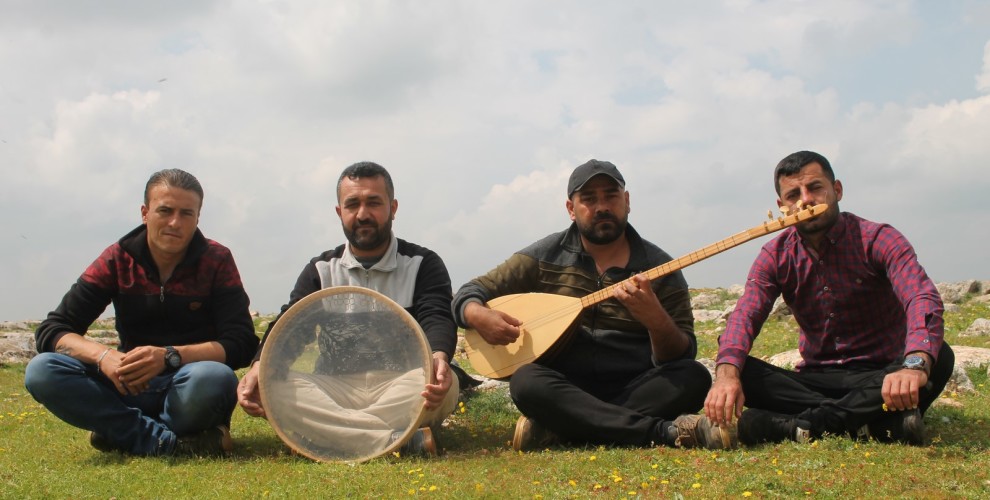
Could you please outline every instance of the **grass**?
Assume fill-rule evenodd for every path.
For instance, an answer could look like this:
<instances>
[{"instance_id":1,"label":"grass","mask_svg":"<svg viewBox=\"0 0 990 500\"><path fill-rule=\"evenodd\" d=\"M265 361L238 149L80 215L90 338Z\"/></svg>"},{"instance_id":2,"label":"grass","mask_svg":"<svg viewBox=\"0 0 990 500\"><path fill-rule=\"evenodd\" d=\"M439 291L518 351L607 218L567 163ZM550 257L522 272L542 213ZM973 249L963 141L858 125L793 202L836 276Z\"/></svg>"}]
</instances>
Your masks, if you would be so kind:
<instances>
[{"instance_id":1,"label":"grass","mask_svg":"<svg viewBox=\"0 0 990 500\"><path fill-rule=\"evenodd\" d=\"M235 411L232 431L237 447L233 457L225 459L141 458L99 453L88 445L87 433L64 424L35 402L23 389L23 365L0 366L0 498L249 498L366 497L595 498L670 497L851 497L874 496L938 498L951 497L973 498L990 496L990 394L985 368L969 370L976 392L945 395L925 416L934 443L924 448L857 442L835 436L805 446L792 443L720 452L658 448L558 448L520 455L508 446L517 413L502 390L469 393L439 436L447 453L437 460L386 456L361 465L316 463L290 454L265 421ZM987 337L957 337L977 317L990 317L990 307L970 302L946 317L947 337L953 345L987 346ZM755 353L767 356L796 346L793 322L785 318L772 320L758 340ZM700 357L712 357L720 326L714 322L698 323Z\"/></svg>"}]
</instances>

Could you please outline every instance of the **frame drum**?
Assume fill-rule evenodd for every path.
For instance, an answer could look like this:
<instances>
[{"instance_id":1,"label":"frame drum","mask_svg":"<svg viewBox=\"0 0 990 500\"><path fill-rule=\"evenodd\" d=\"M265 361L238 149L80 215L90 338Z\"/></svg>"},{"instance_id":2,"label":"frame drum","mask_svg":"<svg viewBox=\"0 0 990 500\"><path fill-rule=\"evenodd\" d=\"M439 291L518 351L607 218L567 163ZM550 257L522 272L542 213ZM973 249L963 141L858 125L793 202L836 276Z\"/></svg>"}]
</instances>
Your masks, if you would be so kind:
<instances>
[{"instance_id":1,"label":"frame drum","mask_svg":"<svg viewBox=\"0 0 990 500\"><path fill-rule=\"evenodd\" d=\"M279 437L295 452L317 461L363 462L399 449L417 431L424 408L423 389L433 376L431 351L421 327L405 309L381 293L361 287L343 286L322 289L298 301L284 313L271 330L260 359L259 390L268 420Z\"/></svg>"}]
</instances>

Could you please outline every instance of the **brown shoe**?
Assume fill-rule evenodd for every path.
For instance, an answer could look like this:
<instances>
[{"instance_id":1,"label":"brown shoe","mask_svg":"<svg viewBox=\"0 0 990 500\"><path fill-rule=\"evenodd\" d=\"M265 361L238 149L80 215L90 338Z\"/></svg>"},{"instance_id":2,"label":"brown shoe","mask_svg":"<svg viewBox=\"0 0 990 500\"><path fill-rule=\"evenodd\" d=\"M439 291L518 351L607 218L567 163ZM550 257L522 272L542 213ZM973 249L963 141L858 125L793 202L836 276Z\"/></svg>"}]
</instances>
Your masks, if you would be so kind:
<instances>
[{"instance_id":1,"label":"brown shoe","mask_svg":"<svg viewBox=\"0 0 990 500\"><path fill-rule=\"evenodd\" d=\"M728 449L735 448L738 444L736 425L720 426L711 422L706 416L697 414L682 415L677 418L673 422L678 434L674 446L685 448Z\"/></svg>"},{"instance_id":2,"label":"brown shoe","mask_svg":"<svg viewBox=\"0 0 990 500\"><path fill-rule=\"evenodd\" d=\"M537 449L542 449L559 443L559 438L537 422L524 416L520 416L516 424L512 441L512 446L515 451L531 451Z\"/></svg>"}]
</instances>

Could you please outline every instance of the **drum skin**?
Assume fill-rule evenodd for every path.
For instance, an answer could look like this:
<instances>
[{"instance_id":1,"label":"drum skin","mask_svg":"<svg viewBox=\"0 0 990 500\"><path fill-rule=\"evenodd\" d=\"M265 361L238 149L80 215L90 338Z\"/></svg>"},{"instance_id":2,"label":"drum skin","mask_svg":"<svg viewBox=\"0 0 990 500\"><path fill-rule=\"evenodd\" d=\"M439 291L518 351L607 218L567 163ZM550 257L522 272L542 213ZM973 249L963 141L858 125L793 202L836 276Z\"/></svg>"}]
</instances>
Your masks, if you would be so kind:
<instances>
[{"instance_id":1,"label":"drum skin","mask_svg":"<svg viewBox=\"0 0 990 500\"><path fill-rule=\"evenodd\" d=\"M298 301L280 317L268 336L259 363L259 390L268 420L278 436L295 452L317 461L363 462L399 449L417 429L424 410L422 392L432 375L431 351L421 327L406 310L384 295L366 288L347 286L322 289Z\"/></svg>"}]
</instances>

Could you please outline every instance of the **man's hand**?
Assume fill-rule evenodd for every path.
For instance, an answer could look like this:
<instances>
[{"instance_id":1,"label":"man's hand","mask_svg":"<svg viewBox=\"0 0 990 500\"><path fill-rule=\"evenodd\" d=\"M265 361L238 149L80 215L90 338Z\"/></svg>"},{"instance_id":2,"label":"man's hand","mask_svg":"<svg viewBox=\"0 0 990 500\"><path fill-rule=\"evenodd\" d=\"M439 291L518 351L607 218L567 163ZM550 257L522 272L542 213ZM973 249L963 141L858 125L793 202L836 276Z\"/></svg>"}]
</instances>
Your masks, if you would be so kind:
<instances>
[{"instance_id":1,"label":"man's hand","mask_svg":"<svg viewBox=\"0 0 990 500\"><path fill-rule=\"evenodd\" d=\"M432 383L428 383L421 395L425 400L424 407L428 410L432 410L441 406L451 387L454 375L448 364L446 354L439 352L433 354L433 368Z\"/></svg>"},{"instance_id":2,"label":"man's hand","mask_svg":"<svg viewBox=\"0 0 990 500\"><path fill-rule=\"evenodd\" d=\"M165 348L156 346L139 346L124 354L116 370L115 377L110 378L119 382L131 396L146 391L151 379L165 371Z\"/></svg>"},{"instance_id":3,"label":"man's hand","mask_svg":"<svg viewBox=\"0 0 990 500\"><path fill-rule=\"evenodd\" d=\"M112 382L119 393L123 395L129 394L128 388L122 383L117 375L117 373L125 354L115 349L110 349L103 358L99 361L98 366L101 372L105 376Z\"/></svg>"},{"instance_id":4,"label":"man's hand","mask_svg":"<svg viewBox=\"0 0 990 500\"><path fill-rule=\"evenodd\" d=\"M613 292L613 296L628 309L630 313L636 320L645 325L650 325L653 318L657 316L658 311L663 309L659 300L653 291L650 280L644 274L638 274L617 285Z\"/></svg>"},{"instance_id":5,"label":"man's hand","mask_svg":"<svg viewBox=\"0 0 990 500\"><path fill-rule=\"evenodd\" d=\"M478 332L485 341L493 345L507 345L515 341L520 335L520 321L503 312L494 310L477 302L470 302L465 308L464 313L465 319L469 326Z\"/></svg>"},{"instance_id":6,"label":"man's hand","mask_svg":"<svg viewBox=\"0 0 990 500\"><path fill-rule=\"evenodd\" d=\"M704 405L705 414L709 420L719 425L730 424L733 419L741 416L745 399L739 374L739 370L736 366L729 364L719 364L716 369L716 375L715 380L706 398Z\"/></svg>"},{"instance_id":7,"label":"man's hand","mask_svg":"<svg viewBox=\"0 0 990 500\"><path fill-rule=\"evenodd\" d=\"M924 370L902 369L888 374L884 377L881 394L888 410L895 411L909 410L917 408L920 400L919 390L927 384L928 376Z\"/></svg>"},{"instance_id":8,"label":"man's hand","mask_svg":"<svg viewBox=\"0 0 990 500\"><path fill-rule=\"evenodd\" d=\"M259 363L255 363L245 374L239 382L237 389L237 401L244 411L249 415L256 417L267 418L266 413L262 405L261 401L258 381L260 372Z\"/></svg>"}]
</instances>

